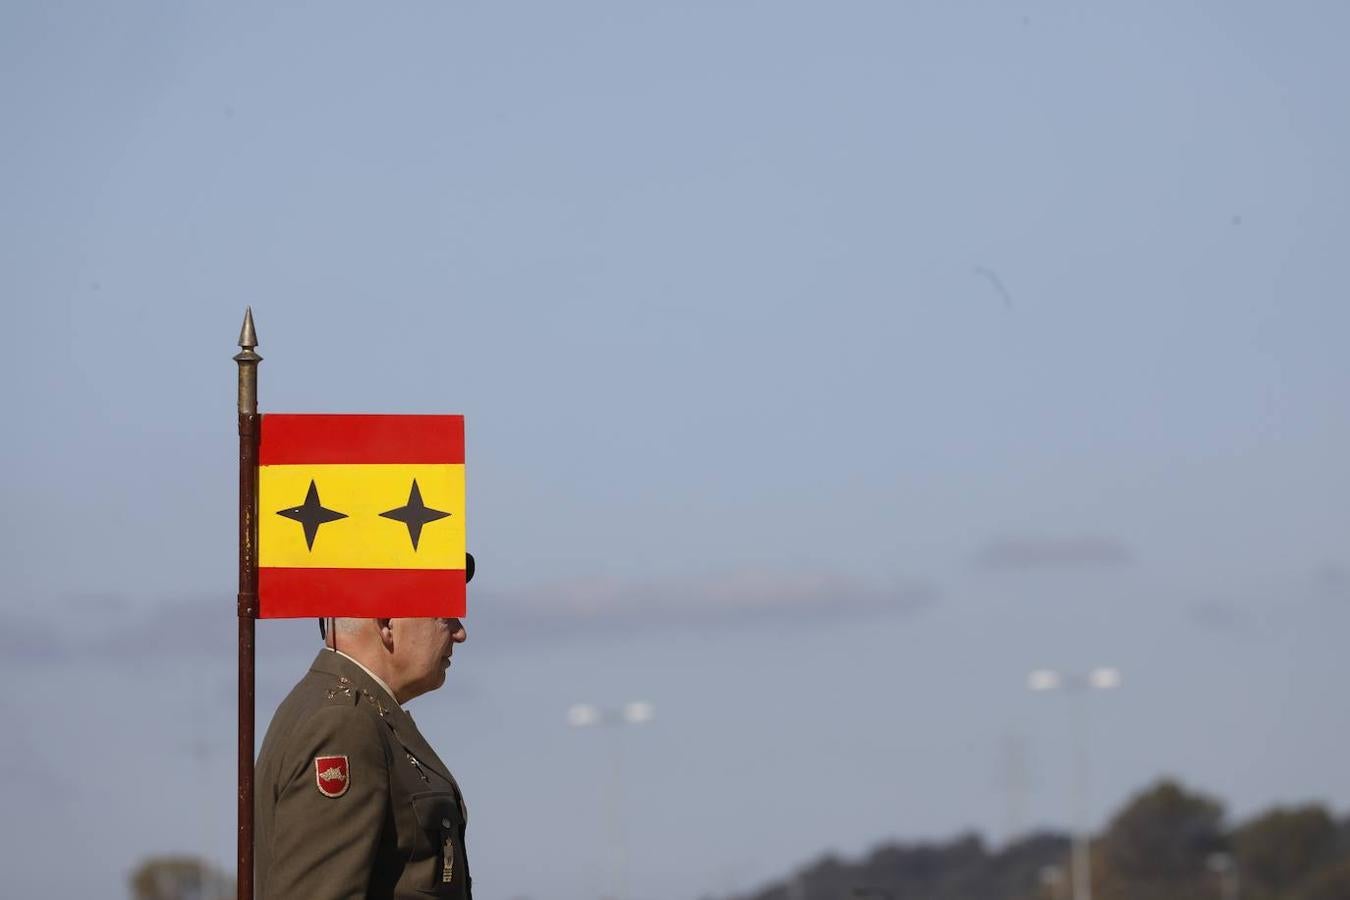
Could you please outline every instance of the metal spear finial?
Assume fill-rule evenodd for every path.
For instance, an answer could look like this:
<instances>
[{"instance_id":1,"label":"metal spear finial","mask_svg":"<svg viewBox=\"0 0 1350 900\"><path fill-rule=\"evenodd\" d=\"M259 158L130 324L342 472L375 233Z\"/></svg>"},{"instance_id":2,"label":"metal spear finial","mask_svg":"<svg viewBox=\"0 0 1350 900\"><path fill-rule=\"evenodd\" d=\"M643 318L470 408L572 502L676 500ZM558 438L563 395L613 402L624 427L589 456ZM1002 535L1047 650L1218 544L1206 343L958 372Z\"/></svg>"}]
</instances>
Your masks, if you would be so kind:
<instances>
[{"instance_id":1,"label":"metal spear finial","mask_svg":"<svg viewBox=\"0 0 1350 900\"><path fill-rule=\"evenodd\" d=\"M246 306L246 311L238 343L239 346L244 349L252 349L258 346L255 328L250 306Z\"/></svg>"},{"instance_id":2,"label":"metal spear finial","mask_svg":"<svg viewBox=\"0 0 1350 900\"><path fill-rule=\"evenodd\" d=\"M258 344L256 332L250 307L246 307L246 311L238 343L241 349L233 358L238 364L239 369L238 388L239 414L257 414L257 364L263 359L254 349Z\"/></svg>"},{"instance_id":3,"label":"metal spear finial","mask_svg":"<svg viewBox=\"0 0 1350 900\"><path fill-rule=\"evenodd\" d=\"M242 351L234 356L235 361L241 363L255 363L261 361L262 357L253 351L258 345L255 327L251 311L251 306L247 306L238 342Z\"/></svg>"}]
</instances>

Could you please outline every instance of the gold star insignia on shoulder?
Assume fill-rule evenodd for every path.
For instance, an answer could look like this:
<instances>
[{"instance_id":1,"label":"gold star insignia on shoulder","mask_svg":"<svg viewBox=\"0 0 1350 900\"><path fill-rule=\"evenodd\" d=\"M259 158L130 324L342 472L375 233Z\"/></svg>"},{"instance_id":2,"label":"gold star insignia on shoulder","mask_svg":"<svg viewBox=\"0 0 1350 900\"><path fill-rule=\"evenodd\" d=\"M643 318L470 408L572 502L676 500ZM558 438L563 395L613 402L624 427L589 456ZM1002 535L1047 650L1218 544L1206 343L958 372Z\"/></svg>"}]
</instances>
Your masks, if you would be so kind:
<instances>
[{"instance_id":1,"label":"gold star insignia on shoulder","mask_svg":"<svg viewBox=\"0 0 1350 900\"><path fill-rule=\"evenodd\" d=\"M387 709L380 700L367 690L362 689L361 693L376 709L380 717L383 718L387 715Z\"/></svg>"},{"instance_id":2,"label":"gold star insignia on shoulder","mask_svg":"<svg viewBox=\"0 0 1350 900\"><path fill-rule=\"evenodd\" d=\"M328 689L326 696L328 700L332 700L336 698L339 693L349 698L353 697L351 681L344 676L339 676L336 684Z\"/></svg>"}]
</instances>

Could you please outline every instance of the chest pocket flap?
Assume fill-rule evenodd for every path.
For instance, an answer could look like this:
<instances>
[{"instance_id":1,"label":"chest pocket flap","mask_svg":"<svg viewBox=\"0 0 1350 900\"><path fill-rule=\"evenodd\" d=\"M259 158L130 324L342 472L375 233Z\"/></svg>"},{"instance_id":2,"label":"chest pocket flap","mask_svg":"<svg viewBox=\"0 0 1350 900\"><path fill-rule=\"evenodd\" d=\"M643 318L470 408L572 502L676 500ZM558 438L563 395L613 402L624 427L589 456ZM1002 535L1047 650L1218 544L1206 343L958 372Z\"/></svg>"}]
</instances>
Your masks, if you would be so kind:
<instances>
[{"instance_id":1,"label":"chest pocket flap","mask_svg":"<svg viewBox=\"0 0 1350 900\"><path fill-rule=\"evenodd\" d=\"M422 852L415 855L424 858L428 870L426 876L418 879L422 890L440 896L458 896L462 894L466 871L463 843L463 824L456 795L449 791L431 791L411 796L413 810L426 843Z\"/></svg>"}]
</instances>

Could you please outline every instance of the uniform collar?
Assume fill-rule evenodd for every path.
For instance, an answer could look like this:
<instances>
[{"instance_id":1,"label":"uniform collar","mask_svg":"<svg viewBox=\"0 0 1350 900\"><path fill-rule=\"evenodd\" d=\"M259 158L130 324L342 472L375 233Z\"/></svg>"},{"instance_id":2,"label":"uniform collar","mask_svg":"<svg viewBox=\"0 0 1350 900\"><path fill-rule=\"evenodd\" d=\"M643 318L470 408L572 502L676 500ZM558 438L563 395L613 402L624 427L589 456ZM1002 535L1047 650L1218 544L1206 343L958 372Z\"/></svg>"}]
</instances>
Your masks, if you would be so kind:
<instances>
[{"instance_id":1,"label":"uniform collar","mask_svg":"<svg viewBox=\"0 0 1350 900\"><path fill-rule=\"evenodd\" d=\"M400 705L392 689L378 676L358 660L339 649L329 648L330 652L342 657L349 661L358 667L376 683L389 697L396 705Z\"/></svg>"}]
</instances>

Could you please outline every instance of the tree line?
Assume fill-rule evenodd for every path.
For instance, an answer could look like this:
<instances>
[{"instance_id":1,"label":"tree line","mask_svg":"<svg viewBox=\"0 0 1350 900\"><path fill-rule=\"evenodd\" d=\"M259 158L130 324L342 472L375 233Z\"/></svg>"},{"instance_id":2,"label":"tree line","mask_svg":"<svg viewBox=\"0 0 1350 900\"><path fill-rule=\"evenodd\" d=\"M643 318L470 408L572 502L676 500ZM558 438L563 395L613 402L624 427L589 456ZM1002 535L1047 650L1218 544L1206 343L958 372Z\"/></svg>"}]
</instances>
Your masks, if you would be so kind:
<instances>
[{"instance_id":1,"label":"tree line","mask_svg":"<svg viewBox=\"0 0 1350 900\"><path fill-rule=\"evenodd\" d=\"M1274 808L1229 827L1221 803L1167 779L1133 796L1090 843L1093 900L1350 900L1350 818L1338 820L1322 805ZM861 859L851 862L828 854L790 876L751 893L727 900L1022 900L1070 900L1070 835L1043 831L993 849L973 833L942 842L890 843L879 846Z\"/></svg>"}]
</instances>

